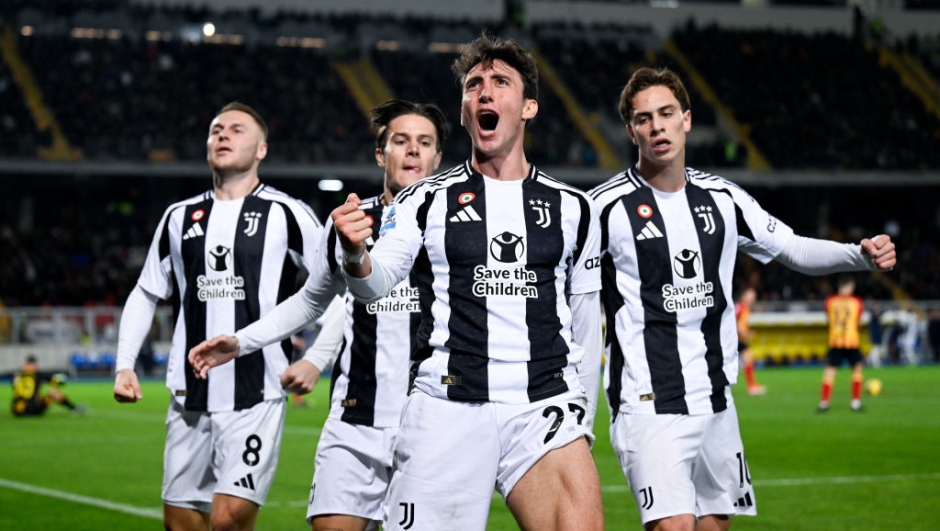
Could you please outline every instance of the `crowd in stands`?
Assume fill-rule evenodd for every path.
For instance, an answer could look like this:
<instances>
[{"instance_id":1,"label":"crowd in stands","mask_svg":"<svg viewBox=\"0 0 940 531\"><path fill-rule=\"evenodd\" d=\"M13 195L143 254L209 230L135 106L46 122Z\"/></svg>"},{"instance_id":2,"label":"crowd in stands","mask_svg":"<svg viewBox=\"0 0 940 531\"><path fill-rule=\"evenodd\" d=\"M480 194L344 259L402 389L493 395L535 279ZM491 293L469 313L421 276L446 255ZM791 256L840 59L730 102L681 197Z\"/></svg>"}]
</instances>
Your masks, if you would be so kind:
<instances>
[{"instance_id":1,"label":"crowd in stands","mask_svg":"<svg viewBox=\"0 0 940 531\"><path fill-rule=\"evenodd\" d=\"M209 188L209 179L124 178L120 177L77 179L69 177L49 177L36 180L0 179L8 193L0 203L0 252L5 258L0 267L0 299L7 306L35 306L48 305L81 306L92 304L121 305L136 281L155 228L166 205ZM886 232L897 242L899 267L881 278L871 275L858 275L858 294L866 299L889 300L895 297L890 288L894 283L915 300L940 301L940 227L937 223L936 187L920 188L912 192L897 188L867 189L835 187L814 190L814 199L800 197L801 191L749 187L748 191L769 210L805 236L852 242ZM790 270L773 262L764 266L743 255L739 258L735 286L756 285L762 301L820 301L834 290L835 276L810 277ZM319 204L302 192L302 179L267 182L314 205L321 219L342 199L341 194ZM814 218L821 208L830 208L830 224L820 225ZM913 208L892 210L883 206L905 202Z\"/></svg>"},{"instance_id":2,"label":"crowd in stands","mask_svg":"<svg viewBox=\"0 0 940 531\"><path fill-rule=\"evenodd\" d=\"M4 200L4 215L0 222L0 245L4 258L0 267L0 298L5 306L39 306L46 305L79 306L98 304L120 305L135 284L160 215L149 208L146 190L129 179L101 180L48 177L34 183L6 178L2 183L9 194ZM13 196L19 200L15 207L9 204Z\"/></svg>"},{"instance_id":3,"label":"crowd in stands","mask_svg":"<svg viewBox=\"0 0 940 531\"><path fill-rule=\"evenodd\" d=\"M687 73L665 54L660 51L662 41L646 26L633 26L622 23L611 23L587 27L577 24L555 23L535 27L532 32L538 49L570 87L583 107L608 134L626 162L634 162L635 154L628 139L618 110L620 93L633 70L643 65L667 66L689 80ZM743 166L747 156L739 143L717 129L715 112L692 83L687 83L693 111L693 133L688 143L689 158L700 166L715 168Z\"/></svg>"},{"instance_id":4,"label":"crowd in stands","mask_svg":"<svg viewBox=\"0 0 940 531\"><path fill-rule=\"evenodd\" d=\"M436 101L447 113L454 135L445 152L448 162L462 159L467 148L456 114L460 96L449 68L457 51L429 51L430 37L423 40L413 36L474 36L480 26L467 22L441 22L418 19L379 21L365 17L280 14L265 19L256 11L210 14L206 8L133 7L122 10L120 20L156 21L171 18L177 22L236 19L236 26L253 28L242 43L222 44L191 42L178 36L148 41L143 21L116 38L76 38L67 32L39 31L17 37L20 53L32 70L44 100L70 140L89 160L195 160L201 158L202 132L213 110L233 99L247 100L270 118L272 137L279 140L271 159L291 163L370 163L372 137L349 90L330 62L368 56L398 97ZM670 36L750 134L757 147L776 169L868 170L937 170L940 166L940 119L903 85L893 71L879 65L877 52L850 36L698 26L693 21ZM533 44L560 75L590 119L629 164L633 157L615 109L617 96L633 67L640 64L667 65L691 79L661 47L662 39L647 28L612 22L606 25L544 24L527 31L501 24L489 29ZM542 80L539 116L530 127L529 157L544 167L596 167L597 153L576 126L555 90ZM715 168L742 166L747 158L740 143L718 125L712 108L690 82L696 131L690 139L690 159L700 166ZM41 137L21 103L24 99L6 67L0 67L0 110L0 129L7 133L0 145L0 158L28 157L49 139ZM288 27L318 28L329 35L321 48L278 46L274 36ZM398 26L396 35L411 36L415 46L380 47L366 34L384 25ZM938 46L926 37L922 46L912 43L927 68L937 70ZM30 3L25 20L43 17ZM80 3L59 0L78 16ZM69 9L58 10L55 21L69 20ZM101 12L110 4L94 3Z\"/></svg>"},{"instance_id":5,"label":"crowd in stands","mask_svg":"<svg viewBox=\"0 0 940 531\"><path fill-rule=\"evenodd\" d=\"M230 100L246 101L266 116L275 146L271 160L302 163L363 162L372 151L361 149L372 140L362 114L337 75L330 73L329 58L314 49L265 46L251 47L191 44L178 41L145 41L97 39L74 40L65 36L37 36L20 39L20 53L33 68L45 100L55 114L68 137L82 149L89 160L197 160L204 157L204 144L209 121L215 112Z\"/></svg>"},{"instance_id":6,"label":"crowd in stands","mask_svg":"<svg viewBox=\"0 0 940 531\"><path fill-rule=\"evenodd\" d=\"M249 44L207 44L174 38L149 40L129 33L113 39L78 39L63 31L17 35L18 50L68 139L91 161L205 160L205 133L214 111L235 98L253 105L267 118L271 131L269 162L308 164L373 164L374 139L358 106L330 61L368 57L397 97L437 103L448 117L450 131L443 168L466 158L470 142L459 126L460 92L450 68L458 50L429 50L430 37L409 41L407 36L475 36L480 29L470 23L421 20L383 21L359 17L282 13L270 19L252 11L235 13L267 36L288 24L327 26L335 39L320 48L278 46L273 40L257 39ZM940 121L900 84L895 74L879 66L876 55L847 36L703 27L691 23L670 36L728 106L775 168L834 170L940 170ZM156 223L166 204L207 188L208 182L181 184L150 178L98 181L59 178L7 187L0 219L0 250L7 259L0 268L0 297L5 305L54 305L121 304L134 284ZM627 165L635 158L616 108L620 90L635 65L667 65L689 77L660 47L662 41L647 28L613 23L604 26L544 25L527 32L509 25L489 29L524 40L552 65L594 125L605 134ZM935 187L920 194L926 219L904 217L897 233L901 266L890 278L915 298L940 300L940 255ZM575 125L561 99L542 76L539 117L530 125L526 148L529 159L542 168L597 166L597 152ZM38 147L49 145L48 133L39 133L10 67L0 60L0 159L35 159ZM11 0L0 5L0 22L13 24L26 9L61 22L85 10L129 9L128 20L153 20L160 16L200 23L210 14L203 8L128 6L119 0L96 2ZM720 127L714 111L690 82L695 128L709 132L701 141L690 139L689 164L707 170L744 165L744 149ZM766 300L822 299L831 289L831 279L812 279L772 265L763 267L742 259L738 280L759 284ZM855 241L883 230L885 205L911 202L902 189L884 188L886 200L857 208L872 221L844 221L841 233L812 223L794 225L804 235ZM938 79L940 37L905 44ZM379 47L361 35L368 30L404 36L401 46ZM865 280L858 289L863 296L890 298L883 282ZM790 223L787 214L800 207L795 201L767 207ZM770 188L755 191L762 203L777 193ZM19 202L24 195L34 198L27 208Z\"/></svg>"},{"instance_id":7,"label":"crowd in stands","mask_svg":"<svg viewBox=\"0 0 940 531\"><path fill-rule=\"evenodd\" d=\"M916 58L934 80L940 79L940 32L936 33L938 34L918 37L914 36L902 40L898 44L900 51L907 53Z\"/></svg>"},{"instance_id":8,"label":"crowd in stands","mask_svg":"<svg viewBox=\"0 0 940 531\"><path fill-rule=\"evenodd\" d=\"M880 67L877 48L868 48L856 39L831 32L811 34L763 30L721 28L714 25L699 27L692 22L675 33L673 39L711 84L741 123L749 127L753 140L775 169L863 170L868 169L937 170L940 166L940 117L926 111L924 103L903 86L899 77L892 69Z\"/></svg>"},{"instance_id":9,"label":"crowd in stands","mask_svg":"<svg viewBox=\"0 0 940 531\"><path fill-rule=\"evenodd\" d=\"M804 188L762 188L748 187L748 191L769 211L787 223L800 235L846 242L855 242L881 234L889 234L897 246L899 266L892 272L879 275L857 275L857 294L867 299L890 300L895 296L892 289L896 285L906 296L915 300L940 301L940 204L936 199L940 190L937 186L886 187L847 186L814 187L811 194ZM749 284L758 287L761 299L769 301L821 300L835 289L836 276L810 277L790 270L773 262L764 266L740 254L735 283L741 285Z\"/></svg>"},{"instance_id":10,"label":"crowd in stands","mask_svg":"<svg viewBox=\"0 0 940 531\"><path fill-rule=\"evenodd\" d=\"M26 158L35 157L40 143L40 138L36 135L32 119L27 109L22 103L24 99L19 87L15 81L11 72L4 62L0 61L0 156L5 155Z\"/></svg>"}]
</instances>

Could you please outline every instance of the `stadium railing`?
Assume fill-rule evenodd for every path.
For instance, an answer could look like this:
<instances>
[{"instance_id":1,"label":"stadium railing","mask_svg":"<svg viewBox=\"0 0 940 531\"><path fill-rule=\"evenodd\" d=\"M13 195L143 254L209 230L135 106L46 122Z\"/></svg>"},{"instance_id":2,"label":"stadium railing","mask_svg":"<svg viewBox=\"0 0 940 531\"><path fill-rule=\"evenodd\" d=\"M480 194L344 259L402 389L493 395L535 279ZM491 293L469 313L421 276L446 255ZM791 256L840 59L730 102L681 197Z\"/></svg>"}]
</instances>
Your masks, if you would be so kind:
<instances>
[{"instance_id":1,"label":"stadium railing","mask_svg":"<svg viewBox=\"0 0 940 531\"><path fill-rule=\"evenodd\" d=\"M14 373L28 354L36 355L41 365L49 370L66 371L75 376L82 374L111 374L116 357L117 333L122 307L0 307L0 375ZM754 305L750 323L756 335L750 344L756 359L767 365L798 365L819 363L828 351L826 316L822 301L760 301ZM907 350L909 362L924 358L928 347L927 317L931 310L940 309L940 301L866 301L866 309L878 307L882 332L882 346ZM154 319L151 340L156 365L166 365L173 328L172 308L159 305ZM871 312L865 311L860 327L861 349L866 355L872 347L870 329Z\"/></svg>"},{"instance_id":2,"label":"stadium railing","mask_svg":"<svg viewBox=\"0 0 940 531\"><path fill-rule=\"evenodd\" d=\"M122 307L97 306L93 307L7 307L0 309L0 374L10 374L16 371L28 355L35 355L40 365L48 370L66 371L75 376L81 372L112 373L116 354L117 333ZM155 362L165 364L168 355L173 326L171 307L159 306L155 314L151 338Z\"/></svg>"}]
</instances>

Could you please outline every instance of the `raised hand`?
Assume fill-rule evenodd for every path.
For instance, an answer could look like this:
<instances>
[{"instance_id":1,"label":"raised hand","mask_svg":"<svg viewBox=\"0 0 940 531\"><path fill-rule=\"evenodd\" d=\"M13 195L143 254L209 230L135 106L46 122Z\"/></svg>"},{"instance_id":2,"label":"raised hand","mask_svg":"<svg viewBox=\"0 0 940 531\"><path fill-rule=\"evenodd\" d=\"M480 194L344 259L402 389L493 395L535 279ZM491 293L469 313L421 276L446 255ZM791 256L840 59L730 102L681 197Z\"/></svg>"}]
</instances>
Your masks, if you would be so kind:
<instances>
[{"instance_id":1,"label":"raised hand","mask_svg":"<svg viewBox=\"0 0 940 531\"><path fill-rule=\"evenodd\" d=\"M367 276L371 271L371 264L366 257L366 241L372 234L372 228L373 220L365 215L358 207L363 203L354 192L348 196L346 203L334 209L331 215L336 232L343 250L344 260L344 266L348 272L359 278Z\"/></svg>"}]
</instances>

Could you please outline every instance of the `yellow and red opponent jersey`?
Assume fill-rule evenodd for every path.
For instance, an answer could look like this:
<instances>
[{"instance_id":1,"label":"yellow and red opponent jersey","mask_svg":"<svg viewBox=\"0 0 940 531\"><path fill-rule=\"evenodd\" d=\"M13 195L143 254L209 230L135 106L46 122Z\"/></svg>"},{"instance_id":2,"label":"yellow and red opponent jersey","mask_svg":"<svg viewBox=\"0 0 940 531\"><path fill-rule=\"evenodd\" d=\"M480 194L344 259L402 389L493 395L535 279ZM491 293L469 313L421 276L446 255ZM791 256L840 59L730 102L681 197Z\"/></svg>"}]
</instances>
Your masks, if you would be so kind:
<instances>
[{"instance_id":1,"label":"yellow and red opponent jersey","mask_svg":"<svg viewBox=\"0 0 940 531\"><path fill-rule=\"evenodd\" d=\"M15 415L32 414L37 414L42 412L48 404L47 400L40 392L40 387L44 382L50 380L47 376L38 374L34 369L24 369L15 374L13 381L12 410Z\"/></svg>"},{"instance_id":2,"label":"yellow and red opponent jersey","mask_svg":"<svg viewBox=\"0 0 940 531\"><path fill-rule=\"evenodd\" d=\"M738 330L742 330L742 324L745 330L747 329L749 322L749 317L751 312L750 305L746 304L742 302L737 302L735 305L735 314Z\"/></svg>"},{"instance_id":3,"label":"yellow and red opponent jersey","mask_svg":"<svg viewBox=\"0 0 940 531\"><path fill-rule=\"evenodd\" d=\"M862 300L858 296L838 295L831 295L825 299L825 305L829 327L829 347L834 348L860 348L859 325L864 308Z\"/></svg>"}]
</instances>

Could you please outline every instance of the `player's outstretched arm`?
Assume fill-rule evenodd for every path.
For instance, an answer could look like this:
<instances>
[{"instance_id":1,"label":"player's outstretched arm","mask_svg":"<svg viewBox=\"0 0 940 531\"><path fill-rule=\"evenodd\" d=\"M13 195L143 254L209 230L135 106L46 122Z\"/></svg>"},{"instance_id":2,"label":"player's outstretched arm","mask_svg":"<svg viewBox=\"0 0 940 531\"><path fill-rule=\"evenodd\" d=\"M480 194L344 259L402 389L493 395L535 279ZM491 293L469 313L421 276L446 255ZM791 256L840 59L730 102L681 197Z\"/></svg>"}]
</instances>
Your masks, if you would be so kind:
<instances>
[{"instance_id":1,"label":"player's outstretched arm","mask_svg":"<svg viewBox=\"0 0 940 531\"><path fill-rule=\"evenodd\" d=\"M226 363L238 356L239 348L239 342L237 337L223 334L202 342L191 349L188 355L188 359L194 370L197 377L202 379L206 379L210 368Z\"/></svg>"},{"instance_id":2,"label":"player's outstretched arm","mask_svg":"<svg viewBox=\"0 0 940 531\"><path fill-rule=\"evenodd\" d=\"M302 395L311 392L321 376L321 371L312 363L304 359L300 359L289 366L282 375L280 381L283 389L289 392L293 392Z\"/></svg>"},{"instance_id":3,"label":"player's outstretched arm","mask_svg":"<svg viewBox=\"0 0 940 531\"><path fill-rule=\"evenodd\" d=\"M895 246L889 235L880 235L870 239L862 239L861 244L862 252L870 256L874 265L880 270L891 270L897 263Z\"/></svg>"},{"instance_id":4,"label":"player's outstretched arm","mask_svg":"<svg viewBox=\"0 0 940 531\"><path fill-rule=\"evenodd\" d=\"M113 391L115 400L120 403L133 403L143 398L142 393L136 373L131 369L124 369L116 372L114 389Z\"/></svg>"}]
</instances>

